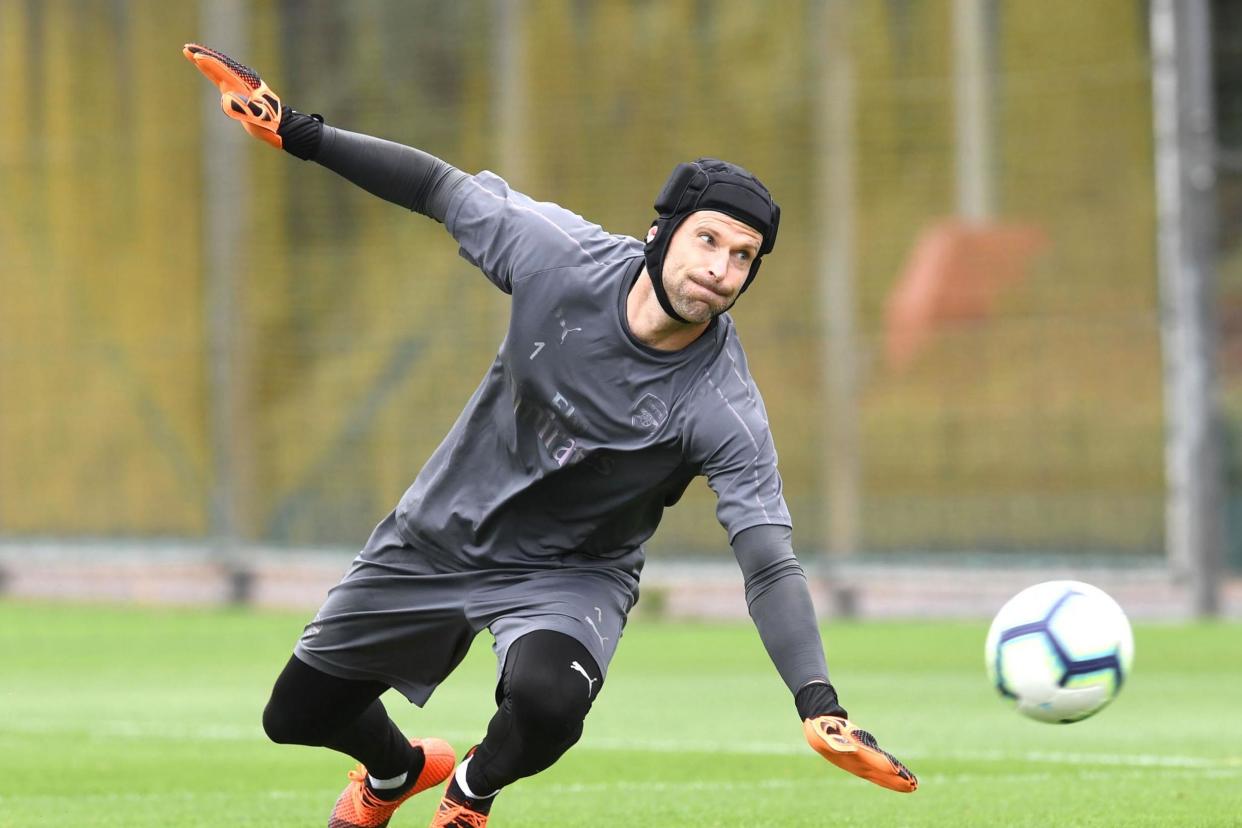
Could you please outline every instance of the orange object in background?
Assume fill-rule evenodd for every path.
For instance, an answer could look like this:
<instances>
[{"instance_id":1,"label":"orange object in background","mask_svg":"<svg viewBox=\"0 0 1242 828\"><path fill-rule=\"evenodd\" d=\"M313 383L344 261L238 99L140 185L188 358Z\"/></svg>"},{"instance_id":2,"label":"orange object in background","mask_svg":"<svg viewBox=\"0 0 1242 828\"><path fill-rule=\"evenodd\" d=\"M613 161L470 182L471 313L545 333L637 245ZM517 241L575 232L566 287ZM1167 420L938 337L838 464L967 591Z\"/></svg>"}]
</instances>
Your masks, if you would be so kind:
<instances>
[{"instance_id":1,"label":"orange object in background","mask_svg":"<svg viewBox=\"0 0 1242 828\"><path fill-rule=\"evenodd\" d=\"M886 308L886 362L896 370L904 369L930 341L939 329L953 322L986 318L1002 290L1026 277L1031 261L1048 243L1041 227L1028 224L972 223L957 219L947 219L927 228L914 247L901 278L890 293Z\"/></svg>"}]
</instances>

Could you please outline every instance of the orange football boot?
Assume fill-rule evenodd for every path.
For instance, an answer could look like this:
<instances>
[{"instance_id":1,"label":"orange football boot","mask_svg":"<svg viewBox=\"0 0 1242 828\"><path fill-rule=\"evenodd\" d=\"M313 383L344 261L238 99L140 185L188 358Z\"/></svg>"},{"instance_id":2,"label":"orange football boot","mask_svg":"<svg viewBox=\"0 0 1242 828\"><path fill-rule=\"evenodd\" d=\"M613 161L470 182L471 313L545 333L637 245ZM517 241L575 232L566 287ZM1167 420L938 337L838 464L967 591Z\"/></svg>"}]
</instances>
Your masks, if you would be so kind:
<instances>
[{"instance_id":1,"label":"orange football boot","mask_svg":"<svg viewBox=\"0 0 1242 828\"><path fill-rule=\"evenodd\" d=\"M490 810L495 794L481 800L472 800L460 789L454 777L446 787L435 816L429 828L485 828ZM469 749L463 758L463 762L473 757L479 745L475 745Z\"/></svg>"},{"instance_id":2,"label":"orange football boot","mask_svg":"<svg viewBox=\"0 0 1242 828\"><path fill-rule=\"evenodd\" d=\"M337 800L328 823L328 828L383 828L388 825L393 814L400 805L411 797L442 782L452 774L456 763L454 750L447 742L436 738L410 740L411 745L423 749L425 760L423 768L413 785L396 799L389 801L379 798L367 785L367 771L361 763L348 773L350 781Z\"/></svg>"},{"instance_id":3,"label":"orange football boot","mask_svg":"<svg viewBox=\"0 0 1242 828\"><path fill-rule=\"evenodd\" d=\"M457 802L446 794L441 801L436 814L429 828L486 828L488 815L475 810L463 803Z\"/></svg>"},{"instance_id":4,"label":"orange football boot","mask_svg":"<svg viewBox=\"0 0 1242 828\"><path fill-rule=\"evenodd\" d=\"M809 744L823 757L841 769L881 786L899 792L914 792L918 786L917 778L903 763L879 747L874 737L866 731L858 728L846 719L832 716L821 716L804 721L804 733Z\"/></svg>"}]
</instances>

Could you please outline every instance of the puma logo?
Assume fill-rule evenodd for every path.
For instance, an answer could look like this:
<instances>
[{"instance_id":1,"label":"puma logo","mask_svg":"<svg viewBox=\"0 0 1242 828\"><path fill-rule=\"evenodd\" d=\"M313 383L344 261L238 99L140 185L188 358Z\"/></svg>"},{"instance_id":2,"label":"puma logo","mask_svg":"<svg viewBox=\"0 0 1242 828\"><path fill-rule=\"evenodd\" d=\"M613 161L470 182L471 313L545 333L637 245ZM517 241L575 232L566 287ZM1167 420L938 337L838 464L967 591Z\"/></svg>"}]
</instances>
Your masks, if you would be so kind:
<instances>
[{"instance_id":1,"label":"puma logo","mask_svg":"<svg viewBox=\"0 0 1242 828\"><path fill-rule=\"evenodd\" d=\"M588 699L592 692L594 683L600 679L590 677L586 670L582 666L579 662L575 660L570 665L571 669L580 673L588 682Z\"/></svg>"},{"instance_id":2,"label":"puma logo","mask_svg":"<svg viewBox=\"0 0 1242 828\"><path fill-rule=\"evenodd\" d=\"M584 616L584 618L600 640L603 646L609 638L602 636L597 626L595 621L588 616Z\"/></svg>"},{"instance_id":3,"label":"puma logo","mask_svg":"<svg viewBox=\"0 0 1242 828\"><path fill-rule=\"evenodd\" d=\"M580 327L568 328L566 323L563 319L559 321L562 331L560 339L560 343L563 344L569 333L574 332L581 332L582 328Z\"/></svg>"}]
</instances>

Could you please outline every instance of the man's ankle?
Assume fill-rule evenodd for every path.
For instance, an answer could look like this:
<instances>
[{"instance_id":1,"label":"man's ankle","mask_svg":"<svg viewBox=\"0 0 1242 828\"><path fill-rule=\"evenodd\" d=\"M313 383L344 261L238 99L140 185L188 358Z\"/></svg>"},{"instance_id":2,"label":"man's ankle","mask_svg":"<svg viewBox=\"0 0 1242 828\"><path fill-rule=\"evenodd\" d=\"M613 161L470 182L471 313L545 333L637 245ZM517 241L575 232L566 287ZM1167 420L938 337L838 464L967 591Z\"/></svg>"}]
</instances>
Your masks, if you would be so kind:
<instances>
[{"instance_id":1,"label":"man's ankle","mask_svg":"<svg viewBox=\"0 0 1242 828\"><path fill-rule=\"evenodd\" d=\"M373 775L368 774L366 782L368 788L381 800L390 801L397 799L415 785L425 765L426 758L422 748L412 745L411 752L411 761L407 771L394 777L380 779Z\"/></svg>"}]
</instances>

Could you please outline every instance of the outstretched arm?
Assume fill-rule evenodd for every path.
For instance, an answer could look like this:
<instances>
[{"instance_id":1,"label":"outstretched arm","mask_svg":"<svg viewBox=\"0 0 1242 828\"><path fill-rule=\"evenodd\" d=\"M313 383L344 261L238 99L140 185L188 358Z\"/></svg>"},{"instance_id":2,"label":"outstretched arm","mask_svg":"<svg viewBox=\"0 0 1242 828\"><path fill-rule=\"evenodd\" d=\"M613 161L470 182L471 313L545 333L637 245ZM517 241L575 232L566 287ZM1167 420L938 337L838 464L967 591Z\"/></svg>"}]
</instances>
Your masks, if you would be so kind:
<instances>
[{"instance_id":1,"label":"outstretched arm","mask_svg":"<svg viewBox=\"0 0 1242 828\"><path fill-rule=\"evenodd\" d=\"M467 178L467 174L435 156L414 148L375 137L347 131L324 124L321 118L286 109L280 129L286 151L306 160L312 160L383 199L444 222L452 193Z\"/></svg>"},{"instance_id":2,"label":"outstretched arm","mask_svg":"<svg viewBox=\"0 0 1242 828\"><path fill-rule=\"evenodd\" d=\"M816 617L804 571L793 553L790 528L778 525L760 525L739 532L731 544L744 575L748 608L771 660L793 694L808 744L827 760L849 772L892 790L911 792L917 789L917 779L904 764L879 747L871 734L851 724L830 682Z\"/></svg>"},{"instance_id":3,"label":"outstretched arm","mask_svg":"<svg viewBox=\"0 0 1242 828\"><path fill-rule=\"evenodd\" d=\"M225 114L241 123L248 133L303 160L314 160L377 196L444 222L452 192L469 176L451 165L425 152L389 141L346 131L325 125L321 116L304 114L282 104L280 99L254 71L224 54L198 44L186 44L182 52L221 92L221 106Z\"/></svg>"},{"instance_id":4,"label":"outstretched arm","mask_svg":"<svg viewBox=\"0 0 1242 828\"><path fill-rule=\"evenodd\" d=\"M845 715L830 684L818 624L803 568L794 555L789 526L761 525L740 532L734 539L732 546L744 577L747 605L767 652L795 699L800 717L804 719L819 715Z\"/></svg>"}]
</instances>

